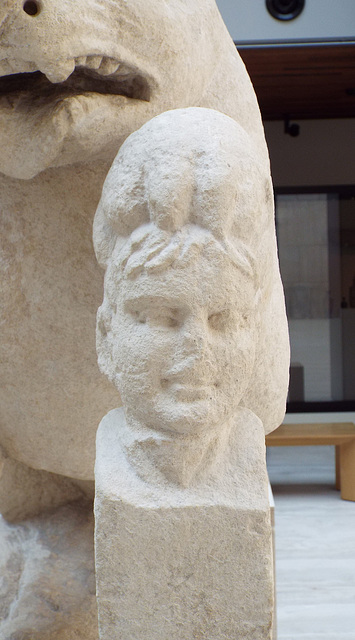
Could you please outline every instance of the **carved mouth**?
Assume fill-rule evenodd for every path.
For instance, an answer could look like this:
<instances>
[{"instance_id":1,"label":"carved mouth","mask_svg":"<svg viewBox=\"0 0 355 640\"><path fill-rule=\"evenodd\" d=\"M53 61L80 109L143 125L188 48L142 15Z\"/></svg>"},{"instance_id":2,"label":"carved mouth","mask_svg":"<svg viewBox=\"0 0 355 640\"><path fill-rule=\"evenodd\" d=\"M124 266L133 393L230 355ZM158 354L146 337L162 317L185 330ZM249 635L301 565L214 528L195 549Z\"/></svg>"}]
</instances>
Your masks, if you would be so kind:
<instances>
[{"instance_id":1,"label":"carved mouth","mask_svg":"<svg viewBox=\"0 0 355 640\"><path fill-rule=\"evenodd\" d=\"M195 402L201 400L211 400L215 389L217 385L215 384L207 384L204 382L195 381L194 383L188 384L179 380L170 380L164 379L160 381L164 390L168 389L178 401L187 402Z\"/></svg>"},{"instance_id":2,"label":"carved mouth","mask_svg":"<svg viewBox=\"0 0 355 640\"><path fill-rule=\"evenodd\" d=\"M128 66L113 59L95 55L65 61L56 67L45 70L36 69L34 63L22 63L21 73L10 73L17 70L21 63L9 61L0 61L0 74L6 72L0 79L0 97L8 96L10 98L20 93L27 93L37 100L58 99L80 94L91 93L122 96L143 101L150 102L150 88L147 79Z\"/></svg>"}]
</instances>

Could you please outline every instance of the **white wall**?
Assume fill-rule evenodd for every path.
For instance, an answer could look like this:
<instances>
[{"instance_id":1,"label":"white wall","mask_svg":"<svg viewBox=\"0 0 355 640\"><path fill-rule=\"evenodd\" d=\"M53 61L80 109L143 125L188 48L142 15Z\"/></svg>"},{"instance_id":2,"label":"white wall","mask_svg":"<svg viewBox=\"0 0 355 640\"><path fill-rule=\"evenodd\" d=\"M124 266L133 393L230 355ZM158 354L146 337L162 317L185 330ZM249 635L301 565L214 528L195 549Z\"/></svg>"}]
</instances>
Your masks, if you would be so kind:
<instances>
[{"instance_id":1,"label":"white wall","mask_svg":"<svg viewBox=\"0 0 355 640\"><path fill-rule=\"evenodd\" d=\"M238 42L248 40L271 40L329 38L336 38L345 37L354 38L355 10L355 0L306 0L304 10L296 19L289 21L280 21L270 16L265 5L265 0L215 0L233 39Z\"/></svg>"}]
</instances>

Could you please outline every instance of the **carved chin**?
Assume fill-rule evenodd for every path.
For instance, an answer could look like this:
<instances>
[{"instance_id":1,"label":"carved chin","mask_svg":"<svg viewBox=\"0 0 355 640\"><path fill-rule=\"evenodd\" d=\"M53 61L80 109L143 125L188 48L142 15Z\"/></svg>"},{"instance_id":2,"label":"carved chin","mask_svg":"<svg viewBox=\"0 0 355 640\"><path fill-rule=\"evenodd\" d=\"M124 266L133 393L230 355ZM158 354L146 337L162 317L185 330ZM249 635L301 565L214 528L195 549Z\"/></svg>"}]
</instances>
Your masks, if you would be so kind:
<instances>
[{"instance_id":1,"label":"carved chin","mask_svg":"<svg viewBox=\"0 0 355 640\"><path fill-rule=\"evenodd\" d=\"M30 179L45 169L99 158L112 160L120 145L127 136L152 116L151 89L148 80L123 64L110 76L105 75L105 64L101 70L79 67L65 80L52 82L40 71L10 74L0 78L0 143L2 151L0 158L0 172L15 178Z\"/></svg>"}]
</instances>

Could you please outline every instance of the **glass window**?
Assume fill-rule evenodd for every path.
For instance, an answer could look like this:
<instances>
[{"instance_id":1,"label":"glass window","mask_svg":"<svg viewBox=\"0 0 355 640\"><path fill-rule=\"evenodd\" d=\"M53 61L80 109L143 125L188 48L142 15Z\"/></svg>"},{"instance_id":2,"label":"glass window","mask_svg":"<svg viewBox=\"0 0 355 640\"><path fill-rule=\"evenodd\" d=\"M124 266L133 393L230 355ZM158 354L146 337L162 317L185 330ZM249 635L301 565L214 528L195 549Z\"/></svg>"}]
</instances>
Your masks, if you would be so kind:
<instances>
[{"instance_id":1,"label":"glass window","mask_svg":"<svg viewBox=\"0 0 355 640\"><path fill-rule=\"evenodd\" d=\"M309 402L317 404L314 408L320 410L355 409L355 198L353 194L344 195L338 191L324 192L316 193L279 193L276 197L276 220L281 274L284 286L291 345L291 359L289 401L289 410L310 410Z\"/></svg>"}]
</instances>

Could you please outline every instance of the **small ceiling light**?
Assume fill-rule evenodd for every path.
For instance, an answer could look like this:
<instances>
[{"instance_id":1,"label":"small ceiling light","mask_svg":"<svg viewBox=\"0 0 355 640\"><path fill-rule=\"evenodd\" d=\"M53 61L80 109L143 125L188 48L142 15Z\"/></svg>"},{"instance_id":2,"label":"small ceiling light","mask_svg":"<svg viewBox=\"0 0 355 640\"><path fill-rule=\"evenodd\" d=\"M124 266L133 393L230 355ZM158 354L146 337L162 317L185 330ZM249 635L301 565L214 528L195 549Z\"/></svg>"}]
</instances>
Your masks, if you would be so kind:
<instances>
[{"instance_id":1,"label":"small ceiling light","mask_svg":"<svg viewBox=\"0 0 355 640\"><path fill-rule=\"evenodd\" d=\"M298 137L300 132L300 126L296 123L290 123L290 119L289 116L285 116L284 123L284 133L289 135L292 137Z\"/></svg>"},{"instance_id":2,"label":"small ceiling light","mask_svg":"<svg viewBox=\"0 0 355 640\"><path fill-rule=\"evenodd\" d=\"M266 0L266 6L268 11L275 19L283 21L287 21L292 20L298 17L303 10L305 4L305 0Z\"/></svg>"}]
</instances>

